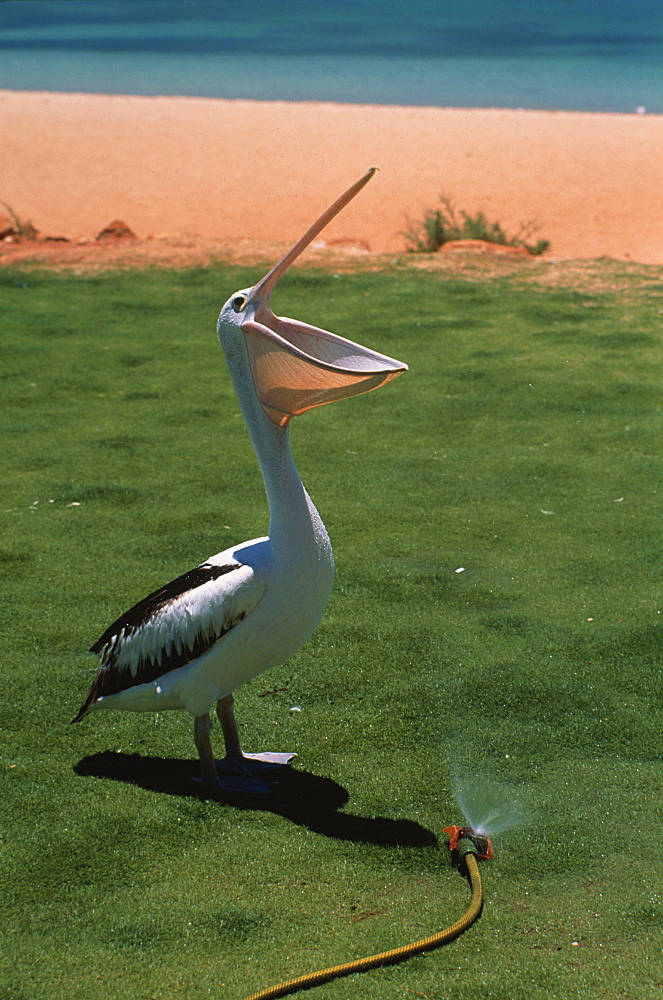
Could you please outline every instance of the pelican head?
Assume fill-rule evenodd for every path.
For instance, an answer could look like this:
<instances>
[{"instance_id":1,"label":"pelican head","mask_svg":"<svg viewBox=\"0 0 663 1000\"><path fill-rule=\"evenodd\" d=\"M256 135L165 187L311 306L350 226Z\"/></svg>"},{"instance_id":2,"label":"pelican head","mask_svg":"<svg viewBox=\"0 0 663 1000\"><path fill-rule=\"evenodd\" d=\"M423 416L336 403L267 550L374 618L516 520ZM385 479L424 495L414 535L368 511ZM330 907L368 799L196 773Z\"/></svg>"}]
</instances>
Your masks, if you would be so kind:
<instances>
[{"instance_id":1,"label":"pelican head","mask_svg":"<svg viewBox=\"0 0 663 1000\"><path fill-rule=\"evenodd\" d=\"M292 417L314 407L380 387L407 370L407 365L329 332L292 319L275 316L270 305L270 297L279 280L296 259L336 215L345 207L373 176L377 168L372 168L346 191L322 214L278 263L254 287L235 292L223 306L217 325L218 335L234 378L243 380L238 368L250 371L255 394L267 416L277 425L286 427Z\"/></svg>"}]
</instances>

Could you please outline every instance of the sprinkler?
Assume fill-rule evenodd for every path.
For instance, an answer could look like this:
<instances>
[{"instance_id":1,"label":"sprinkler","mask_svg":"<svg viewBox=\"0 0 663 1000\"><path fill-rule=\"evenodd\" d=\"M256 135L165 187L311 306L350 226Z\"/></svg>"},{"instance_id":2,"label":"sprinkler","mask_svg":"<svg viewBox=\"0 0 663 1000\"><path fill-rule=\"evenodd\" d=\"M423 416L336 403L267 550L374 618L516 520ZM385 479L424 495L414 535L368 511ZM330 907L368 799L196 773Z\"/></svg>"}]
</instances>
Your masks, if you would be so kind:
<instances>
[{"instance_id":1,"label":"sprinkler","mask_svg":"<svg viewBox=\"0 0 663 1000\"><path fill-rule=\"evenodd\" d=\"M452 853L452 860L468 878L471 890L471 898L467 910L459 920L442 930L432 935L394 949L306 974L258 991L245 1000L271 1000L322 984L330 980L382 966L398 963L417 954L436 948L453 940L469 928L480 915L483 904L483 890L477 861L493 858L493 849L489 838L469 827L450 826L443 830L449 835L449 848Z\"/></svg>"},{"instance_id":2,"label":"sprinkler","mask_svg":"<svg viewBox=\"0 0 663 1000\"><path fill-rule=\"evenodd\" d=\"M463 860L468 853L472 853L482 860L491 860L494 855L491 841L487 836L469 827L449 826L442 831L449 835L449 848L452 852L456 852L458 860Z\"/></svg>"}]
</instances>

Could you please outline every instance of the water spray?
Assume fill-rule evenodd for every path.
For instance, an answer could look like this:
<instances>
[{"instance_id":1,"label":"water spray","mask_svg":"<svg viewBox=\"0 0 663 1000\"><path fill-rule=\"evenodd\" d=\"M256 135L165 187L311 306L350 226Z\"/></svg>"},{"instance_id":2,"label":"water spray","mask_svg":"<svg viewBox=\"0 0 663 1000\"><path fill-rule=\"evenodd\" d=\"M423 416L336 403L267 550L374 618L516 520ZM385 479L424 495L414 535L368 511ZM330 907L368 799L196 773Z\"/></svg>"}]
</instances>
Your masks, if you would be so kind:
<instances>
[{"instance_id":1,"label":"water spray","mask_svg":"<svg viewBox=\"0 0 663 1000\"><path fill-rule=\"evenodd\" d=\"M468 827L450 826L443 830L449 837L449 848L452 854L452 861L468 879L471 891L470 903L466 911L459 920L437 933L394 949L351 961L297 977L258 991L245 1000L274 1000L301 990L320 985L333 979L379 967L398 963L413 956L451 942L469 928L481 914L483 903L483 890L478 861L492 859L493 851L491 841L484 833Z\"/></svg>"}]
</instances>

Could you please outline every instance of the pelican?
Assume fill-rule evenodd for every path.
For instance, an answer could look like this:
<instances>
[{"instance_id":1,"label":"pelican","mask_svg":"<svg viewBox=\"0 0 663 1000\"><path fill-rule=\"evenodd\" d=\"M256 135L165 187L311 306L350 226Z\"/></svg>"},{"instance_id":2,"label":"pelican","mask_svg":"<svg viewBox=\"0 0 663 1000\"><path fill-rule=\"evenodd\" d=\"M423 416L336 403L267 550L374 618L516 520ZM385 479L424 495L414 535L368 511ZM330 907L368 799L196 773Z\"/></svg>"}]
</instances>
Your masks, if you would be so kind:
<instances>
[{"instance_id":1,"label":"pelican","mask_svg":"<svg viewBox=\"0 0 663 1000\"><path fill-rule=\"evenodd\" d=\"M327 331L272 313L269 299L280 278L325 226L353 199L375 173L373 167L326 210L290 250L255 286L235 292L222 307L217 326L218 336L263 477L270 514L269 534L222 551L144 598L114 622L90 648L101 658L97 674L74 722L97 710L112 709L145 712L184 710L194 717L194 735L204 786L265 790L263 771L289 763L295 753L244 753L233 710L233 692L246 681L289 658L308 640L324 613L331 591L335 564L327 531L299 476L290 451L289 432L290 419L312 408L383 386L407 369L406 365ZM211 712L215 705L227 752L222 762L215 759L210 738Z\"/></svg>"}]
</instances>

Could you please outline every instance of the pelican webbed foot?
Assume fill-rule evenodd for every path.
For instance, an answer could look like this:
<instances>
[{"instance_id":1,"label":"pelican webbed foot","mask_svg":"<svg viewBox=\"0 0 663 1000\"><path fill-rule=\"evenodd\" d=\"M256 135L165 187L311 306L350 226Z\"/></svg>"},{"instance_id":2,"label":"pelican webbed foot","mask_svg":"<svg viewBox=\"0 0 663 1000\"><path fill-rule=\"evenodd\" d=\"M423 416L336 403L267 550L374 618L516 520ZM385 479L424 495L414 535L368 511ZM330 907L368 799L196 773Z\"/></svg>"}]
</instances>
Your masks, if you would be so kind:
<instances>
[{"instance_id":1,"label":"pelican webbed foot","mask_svg":"<svg viewBox=\"0 0 663 1000\"><path fill-rule=\"evenodd\" d=\"M209 714L196 717L194 725L194 739L201 762L201 782L211 792L222 790L250 794L266 794L278 779L279 773L295 757L295 753L264 752L260 753L243 753L233 709L233 698L231 694L217 702L217 714L223 731L226 755L222 760L215 761L209 734L212 726Z\"/></svg>"},{"instance_id":2,"label":"pelican webbed foot","mask_svg":"<svg viewBox=\"0 0 663 1000\"><path fill-rule=\"evenodd\" d=\"M291 753L264 752L255 754L245 753L239 755L227 756L223 759L216 761L217 786L224 790L239 792L246 794L266 794L278 780L281 772L297 754Z\"/></svg>"}]
</instances>

